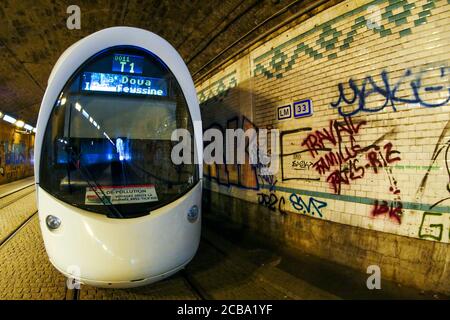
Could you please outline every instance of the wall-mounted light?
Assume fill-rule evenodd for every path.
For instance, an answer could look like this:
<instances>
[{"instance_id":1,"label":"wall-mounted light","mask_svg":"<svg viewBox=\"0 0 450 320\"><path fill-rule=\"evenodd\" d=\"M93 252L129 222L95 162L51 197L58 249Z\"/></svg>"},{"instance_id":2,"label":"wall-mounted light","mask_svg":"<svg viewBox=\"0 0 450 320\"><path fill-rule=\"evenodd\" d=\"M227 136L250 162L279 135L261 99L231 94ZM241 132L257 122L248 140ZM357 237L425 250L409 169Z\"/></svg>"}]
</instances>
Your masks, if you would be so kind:
<instances>
[{"instance_id":1,"label":"wall-mounted light","mask_svg":"<svg viewBox=\"0 0 450 320\"><path fill-rule=\"evenodd\" d=\"M6 115L4 115L3 120L12 124L15 124L17 120L14 118L10 116Z\"/></svg>"},{"instance_id":2,"label":"wall-mounted light","mask_svg":"<svg viewBox=\"0 0 450 320\"><path fill-rule=\"evenodd\" d=\"M4 114L1 112L0 113L0 120L2 118Z\"/></svg>"},{"instance_id":3,"label":"wall-mounted light","mask_svg":"<svg viewBox=\"0 0 450 320\"><path fill-rule=\"evenodd\" d=\"M35 133L36 133L36 127L35 129L34 127L32 131Z\"/></svg>"},{"instance_id":4,"label":"wall-mounted light","mask_svg":"<svg viewBox=\"0 0 450 320\"><path fill-rule=\"evenodd\" d=\"M27 124L25 124L24 127L24 129L31 131L33 130L33 127L31 125Z\"/></svg>"},{"instance_id":5,"label":"wall-mounted light","mask_svg":"<svg viewBox=\"0 0 450 320\"><path fill-rule=\"evenodd\" d=\"M25 121L19 120L15 122L15 125L20 128L24 127L25 123L23 122Z\"/></svg>"}]
</instances>

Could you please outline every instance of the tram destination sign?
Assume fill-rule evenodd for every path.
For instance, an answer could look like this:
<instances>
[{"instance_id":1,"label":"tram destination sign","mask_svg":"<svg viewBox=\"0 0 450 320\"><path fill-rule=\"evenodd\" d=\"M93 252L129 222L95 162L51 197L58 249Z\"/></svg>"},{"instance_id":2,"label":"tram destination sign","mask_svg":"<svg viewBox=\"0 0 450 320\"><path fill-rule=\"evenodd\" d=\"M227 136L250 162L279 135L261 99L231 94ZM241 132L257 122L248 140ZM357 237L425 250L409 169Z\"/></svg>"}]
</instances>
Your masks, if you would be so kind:
<instances>
[{"instance_id":1,"label":"tram destination sign","mask_svg":"<svg viewBox=\"0 0 450 320\"><path fill-rule=\"evenodd\" d=\"M121 94L149 95L156 96L167 96L167 83L164 79L122 74L116 74L93 72L84 72L81 79L81 91L107 92Z\"/></svg>"},{"instance_id":2,"label":"tram destination sign","mask_svg":"<svg viewBox=\"0 0 450 320\"><path fill-rule=\"evenodd\" d=\"M131 55L123 54L114 54L112 64L112 71L115 72L127 73L138 74L142 74L143 68L144 57L140 56Z\"/></svg>"}]
</instances>

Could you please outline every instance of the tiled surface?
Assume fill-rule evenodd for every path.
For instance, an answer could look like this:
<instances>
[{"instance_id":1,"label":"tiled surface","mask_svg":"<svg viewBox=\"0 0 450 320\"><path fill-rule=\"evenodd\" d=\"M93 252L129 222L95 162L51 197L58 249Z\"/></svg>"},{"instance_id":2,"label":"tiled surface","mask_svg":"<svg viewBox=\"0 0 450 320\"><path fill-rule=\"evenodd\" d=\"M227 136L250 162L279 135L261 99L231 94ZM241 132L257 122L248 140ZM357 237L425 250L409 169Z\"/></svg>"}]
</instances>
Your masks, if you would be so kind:
<instances>
[{"instance_id":1,"label":"tiled surface","mask_svg":"<svg viewBox=\"0 0 450 320\"><path fill-rule=\"evenodd\" d=\"M42 299L61 300L65 298L65 279L50 263L47 257L39 228L38 217L36 215L26 224L11 238L0 247L0 299L20 299L31 300Z\"/></svg>"},{"instance_id":2,"label":"tiled surface","mask_svg":"<svg viewBox=\"0 0 450 320\"><path fill-rule=\"evenodd\" d=\"M26 220L37 211L35 200L36 196L33 186L20 191L4 198L0 199L0 242L2 242L13 232Z\"/></svg>"},{"instance_id":3,"label":"tiled surface","mask_svg":"<svg viewBox=\"0 0 450 320\"><path fill-rule=\"evenodd\" d=\"M1 185L0 186L0 197L15 191L28 185L34 183L34 176L32 176L27 178L18 180L16 181Z\"/></svg>"},{"instance_id":4,"label":"tiled surface","mask_svg":"<svg viewBox=\"0 0 450 320\"><path fill-rule=\"evenodd\" d=\"M258 167L249 165L205 166L206 186L215 191L255 203L261 198L260 194L274 194L279 201L275 207L291 214L305 214L290 200L293 194L302 199L308 208L313 198L326 204L319 215L308 216L369 229L422 239L449 243L450 239L450 200L447 186L450 182L450 173L445 160L449 157L450 115L450 99L448 87L450 76L448 49L450 42L450 3L445 0L359 0L342 2L250 50L247 55L228 65L197 86L198 91L209 90L229 74L236 74L237 85L229 89L226 96L213 96L202 103L202 116L204 129L213 126L222 130L229 128L229 119L238 119L238 128L245 119L251 121L255 128L275 128L286 134L281 142L283 153L277 155L283 167L269 179L259 175ZM356 134L344 133L342 142L333 143L333 138L323 140L325 149L338 152L350 146L350 139L363 148L378 144L381 149L390 143L400 159L374 172L366 163L368 154L359 154L353 162L332 163L326 174L319 174L316 165L325 152L313 157L304 142L309 134L332 134L331 122L343 123L346 114L350 114L354 123L366 122ZM277 120L277 108L304 99L312 99L313 116L303 118L284 120ZM344 182L351 164L365 165L363 177ZM401 205L401 213L373 215L377 202L386 204L387 209ZM338 190L333 190L331 175L336 170L343 175ZM294 152L300 161L310 164L309 169L301 171L293 166ZM250 187L243 182L247 172L258 181ZM397 87L389 99L383 95L387 87ZM233 177L234 171L239 173L239 178ZM275 186L267 180L277 181Z\"/></svg>"}]
</instances>

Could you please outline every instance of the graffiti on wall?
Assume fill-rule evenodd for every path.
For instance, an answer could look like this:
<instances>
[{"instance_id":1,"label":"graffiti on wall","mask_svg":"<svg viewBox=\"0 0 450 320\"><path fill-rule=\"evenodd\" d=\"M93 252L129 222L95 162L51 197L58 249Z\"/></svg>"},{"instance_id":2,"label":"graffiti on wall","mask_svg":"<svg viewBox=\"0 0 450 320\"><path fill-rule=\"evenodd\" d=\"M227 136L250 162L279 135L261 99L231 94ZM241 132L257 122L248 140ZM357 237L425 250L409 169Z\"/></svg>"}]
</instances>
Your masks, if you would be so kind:
<instances>
[{"instance_id":1,"label":"graffiti on wall","mask_svg":"<svg viewBox=\"0 0 450 320\"><path fill-rule=\"evenodd\" d=\"M295 180L301 180L320 181L320 176L315 171L313 167L314 159L304 147L299 146L298 141L304 133L312 131L312 128L306 127L308 128L302 128L280 132L280 155L281 173L282 181ZM316 152L323 152L328 151L331 149L323 147Z\"/></svg>"},{"instance_id":2,"label":"graffiti on wall","mask_svg":"<svg viewBox=\"0 0 450 320\"><path fill-rule=\"evenodd\" d=\"M271 192L268 194L262 192L258 192L260 193L257 193L258 200L258 204L268 208L269 210L274 211L278 210L281 214L286 214L285 207L286 202L284 196L278 196L275 192Z\"/></svg>"},{"instance_id":3,"label":"graffiti on wall","mask_svg":"<svg viewBox=\"0 0 450 320\"><path fill-rule=\"evenodd\" d=\"M422 218L421 223L419 228L419 232L418 236L422 239L429 239L439 241L443 240L444 232L447 231L448 238L450 239L450 226L445 224L450 221L450 217L441 213L428 212L424 212Z\"/></svg>"},{"instance_id":4,"label":"graffiti on wall","mask_svg":"<svg viewBox=\"0 0 450 320\"><path fill-rule=\"evenodd\" d=\"M14 165L23 164L26 162L27 158L26 146L25 143L14 143L4 142L4 147L5 161L6 165Z\"/></svg>"},{"instance_id":5,"label":"graffiti on wall","mask_svg":"<svg viewBox=\"0 0 450 320\"><path fill-rule=\"evenodd\" d=\"M32 146L30 146L31 142L27 139L20 139L19 141L9 140L4 140L0 142L3 148L0 148L0 176L3 181L10 181L19 179L31 175L33 169L34 151Z\"/></svg>"},{"instance_id":6,"label":"graffiti on wall","mask_svg":"<svg viewBox=\"0 0 450 320\"><path fill-rule=\"evenodd\" d=\"M401 77L395 81L390 80L388 72L384 70L379 76L381 83L377 83L372 76L365 77L359 86L351 77L348 82L348 94L345 93L344 83L338 83L338 97L337 101L331 103L331 107L337 108L339 114L344 117L348 117L353 116L361 112L370 113L380 112L388 108L393 111L397 111L399 102L408 106L420 106L428 108L444 106L450 101L450 83L448 79L450 68L446 67L439 67L441 68L422 71L415 74L408 68ZM442 98L438 99L429 100L424 96L431 93L441 94ZM376 103L368 103L373 100ZM424 84L425 81L430 84Z\"/></svg>"},{"instance_id":7,"label":"graffiti on wall","mask_svg":"<svg viewBox=\"0 0 450 320\"><path fill-rule=\"evenodd\" d=\"M352 118L344 118L344 122L340 122L335 120L330 120L329 126L312 132L302 141L301 145L306 147L310 154L314 159L313 167L321 176L327 175L326 181L329 182L334 193L339 193L341 184L350 185L352 181L363 178L369 169L375 174L379 173L379 169L401 160L399 156L399 152L395 150L391 142L387 142L380 146L379 142L385 139L382 138L365 147L361 147L356 140L361 128L366 125L366 121L361 121L354 125ZM331 150L322 155L318 154L327 146L331 146ZM362 156L365 156L365 164L362 159Z\"/></svg>"},{"instance_id":8,"label":"graffiti on wall","mask_svg":"<svg viewBox=\"0 0 450 320\"><path fill-rule=\"evenodd\" d=\"M369 173L378 174L382 168L388 175L390 186L389 190L394 197L394 201L379 200L375 200L371 214L375 217L380 216L386 216L398 223L401 223L401 217L403 210L400 194L400 190L397 186L397 182L392 173L391 165L401 160L399 151L395 150L391 141L385 141L388 136L393 134L393 131L386 134L367 146L361 146L357 140L367 122L363 120L358 123L354 123L352 119L345 117L344 121L330 120L328 127L316 130L311 132L305 137L301 143L309 152L310 156L314 158L313 167L320 176L326 176L326 180L335 194L340 194L342 185L346 185L350 186L355 180L362 179ZM319 153L328 147L328 151L324 153Z\"/></svg>"},{"instance_id":9,"label":"graffiti on wall","mask_svg":"<svg viewBox=\"0 0 450 320\"><path fill-rule=\"evenodd\" d=\"M255 190L259 190L259 181L257 173L257 166L250 164L249 160L248 145L248 141L246 141L245 162L244 164L226 164L225 157L225 153L224 155L223 164L204 164L204 176L209 179L213 179L220 185L229 187L233 186L246 189ZM206 129L215 128L221 131L225 136L225 129L235 129L240 128L245 131L252 128L257 130L256 126L251 121L245 117L242 117L240 127L239 125L239 117L235 117L228 120L226 128L224 128L219 124L214 124Z\"/></svg>"},{"instance_id":10,"label":"graffiti on wall","mask_svg":"<svg viewBox=\"0 0 450 320\"><path fill-rule=\"evenodd\" d=\"M419 238L439 241L443 240L444 230L445 232L446 224L450 222L450 215L436 212L432 210L439 205L442 205L446 203L450 204L450 139L446 140L450 133L450 121L448 121L444 127L434 149L428 169L422 180L416 193L416 199L420 199L427 193L427 183L430 178L431 171L436 162L438 162L440 157L444 164L446 171L447 178L441 187L448 192L448 196L444 197L430 206L429 210L424 212L422 218L418 234ZM448 227L448 238L450 241L450 224Z\"/></svg>"},{"instance_id":11,"label":"graffiti on wall","mask_svg":"<svg viewBox=\"0 0 450 320\"><path fill-rule=\"evenodd\" d=\"M373 206L371 213L372 217L385 216L399 224L401 223L401 218L403 214L403 204L400 195L401 191L396 187L397 183L396 181L392 181L395 187L391 186L389 190L394 196L394 201L379 200L375 200Z\"/></svg>"},{"instance_id":12,"label":"graffiti on wall","mask_svg":"<svg viewBox=\"0 0 450 320\"><path fill-rule=\"evenodd\" d=\"M296 211L305 214L309 214L313 216L317 215L317 216L321 218L323 217L322 210L324 208L327 206L327 202L311 197L308 198L292 192L289 199L292 206Z\"/></svg>"}]
</instances>

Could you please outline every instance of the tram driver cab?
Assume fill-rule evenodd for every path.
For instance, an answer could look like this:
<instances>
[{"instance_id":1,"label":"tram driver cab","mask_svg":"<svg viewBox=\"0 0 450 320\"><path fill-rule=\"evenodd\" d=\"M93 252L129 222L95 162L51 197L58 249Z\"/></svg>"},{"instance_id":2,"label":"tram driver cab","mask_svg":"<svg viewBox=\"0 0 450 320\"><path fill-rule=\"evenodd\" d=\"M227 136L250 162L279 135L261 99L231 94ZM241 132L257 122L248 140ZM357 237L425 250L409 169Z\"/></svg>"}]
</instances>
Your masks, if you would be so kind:
<instances>
[{"instance_id":1,"label":"tram driver cab","mask_svg":"<svg viewBox=\"0 0 450 320\"><path fill-rule=\"evenodd\" d=\"M201 123L199 107L193 82L186 65L173 47L159 36L144 30L125 27L114 27L97 32L77 42L62 55L52 71L39 113L35 149L35 173L40 225L47 253L52 264L67 277L72 277L83 283L101 287L134 287L158 281L182 269L194 256L199 244L201 220L201 162L193 159L202 159ZM176 164L171 160L173 146L180 142L171 140L176 129L188 130L191 137L191 163Z\"/></svg>"}]
</instances>

